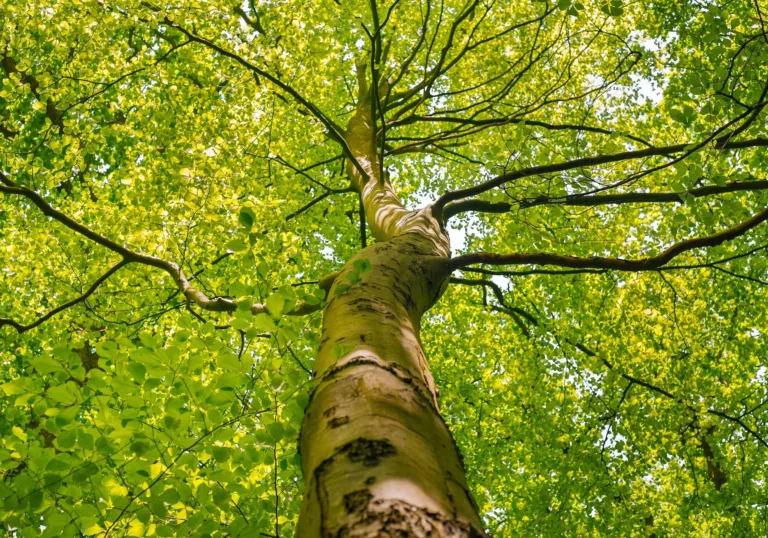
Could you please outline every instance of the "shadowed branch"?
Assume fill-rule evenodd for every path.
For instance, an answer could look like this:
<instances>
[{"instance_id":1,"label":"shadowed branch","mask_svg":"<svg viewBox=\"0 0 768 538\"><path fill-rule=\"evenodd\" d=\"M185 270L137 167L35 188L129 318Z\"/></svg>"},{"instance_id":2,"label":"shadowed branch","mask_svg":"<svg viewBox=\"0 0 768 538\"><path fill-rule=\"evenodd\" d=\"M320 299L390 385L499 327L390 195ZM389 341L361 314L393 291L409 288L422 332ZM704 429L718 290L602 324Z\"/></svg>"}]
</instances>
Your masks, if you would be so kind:
<instances>
[{"instance_id":1,"label":"shadowed branch","mask_svg":"<svg viewBox=\"0 0 768 538\"><path fill-rule=\"evenodd\" d=\"M440 215L448 203L476 196L515 180L532 176L548 174L618 162L633 160L656 156L666 156L685 152L692 144L678 144L669 146L648 148L605 155L600 155L576 159L559 163L529 167L501 175L473 187L447 192L438 198L433 206L433 211ZM768 138L763 137L738 141L726 141L715 145L716 149L725 150L740 149L758 147L768 147Z\"/></svg>"},{"instance_id":2,"label":"shadowed branch","mask_svg":"<svg viewBox=\"0 0 768 538\"><path fill-rule=\"evenodd\" d=\"M717 195L734 192L746 192L768 190L768 181L764 180L738 181L719 186L708 186L692 189L686 192L632 193L594 195L582 195L576 194L559 197L551 196L540 196L535 198L516 200L517 205L521 209L543 205L556 205L589 207L605 205L617 205L639 203L683 203L686 197L692 197L696 198ZM470 199L450 203L444 207L443 216L446 220L458 214L465 212L502 213L510 211L515 205L507 202L493 202L475 199Z\"/></svg>"},{"instance_id":3,"label":"shadowed branch","mask_svg":"<svg viewBox=\"0 0 768 538\"><path fill-rule=\"evenodd\" d=\"M592 257L577 257L545 253L514 253L508 254L486 253L481 252L464 255L450 260L447 264L451 271L480 263L495 265L551 265L575 269L603 269L635 272L653 270L660 268L682 253L698 248L717 246L726 241L739 237L768 219L768 208L747 220L737 225L720 232L708 236L688 239L675 244L656 256L643 259L633 260L618 258Z\"/></svg>"}]
</instances>

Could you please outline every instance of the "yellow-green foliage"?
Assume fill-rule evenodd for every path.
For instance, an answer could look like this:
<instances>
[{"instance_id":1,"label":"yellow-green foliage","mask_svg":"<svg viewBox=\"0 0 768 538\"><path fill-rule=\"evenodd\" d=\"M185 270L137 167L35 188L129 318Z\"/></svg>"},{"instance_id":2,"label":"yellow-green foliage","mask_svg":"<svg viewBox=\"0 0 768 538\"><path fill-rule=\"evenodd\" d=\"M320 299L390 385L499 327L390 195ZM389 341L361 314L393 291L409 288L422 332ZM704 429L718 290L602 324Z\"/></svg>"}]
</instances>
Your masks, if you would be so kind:
<instances>
[{"instance_id":1,"label":"yellow-green foliage","mask_svg":"<svg viewBox=\"0 0 768 538\"><path fill-rule=\"evenodd\" d=\"M322 313L299 318L279 315L300 300L317 305L325 296L315 283L360 249L357 195L340 191L304 208L329 189L347 189L342 153L329 128L285 90L247 67L249 63L298 92L343 129L357 102L355 61L370 62L371 2L356 0L202 1L4 0L0 6L0 172L35 191L56 209L121 245L174 262L209 296L227 296L243 306L234 313L205 313L188 305L167 273L134 263L113 274L92 296L21 335L10 324L0 327L0 536L292 536L303 487L295 441L309 393ZM463 454L469 480L490 535L504 537L766 536L768 431L766 227L758 227L734 241L685 253L673 265L705 267L636 273L605 271L492 277L503 293L503 306L488 287L453 285L423 322L422 337L440 393L441 410ZM544 252L576 256L648 257L679 241L724 230L766 208L766 190L737 190L717 196L692 196L694 188L768 179L765 146L722 151L716 141L765 138L768 61L768 6L758 1L702 2L401 0L377 5L387 51L376 70L395 81L391 96L418 86L437 64L446 69L411 106L388 109L385 164L396 192L410 209L510 170L656 146L690 144L687 155L652 157L523 178L481 195L482 200L512 204L505 214L460 214L449 225L456 252ZM120 257L49 218L23 197L0 193L0 317L26 324L81 294ZM528 206L536 198L600 192L604 194L678 192L679 202L570 206L557 203ZM266 302L273 315L249 313L252 302ZM435 121L459 117L477 124Z\"/></svg>"}]
</instances>

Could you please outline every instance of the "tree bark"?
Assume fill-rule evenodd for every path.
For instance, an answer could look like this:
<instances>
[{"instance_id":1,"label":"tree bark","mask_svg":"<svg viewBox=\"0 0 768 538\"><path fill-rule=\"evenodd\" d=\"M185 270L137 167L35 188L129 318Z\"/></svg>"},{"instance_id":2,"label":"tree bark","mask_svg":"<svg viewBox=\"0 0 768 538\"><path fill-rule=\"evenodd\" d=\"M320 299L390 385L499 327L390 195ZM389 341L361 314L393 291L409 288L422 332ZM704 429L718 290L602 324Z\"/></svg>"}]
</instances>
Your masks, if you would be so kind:
<instances>
[{"instance_id":1,"label":"tree bark","mask_svg":"<svg viewBox=\"0 0 768 538\"><path fill-rule=\"evenodd\" d=\"M315 386L304 417L299 441L305 488L296 538L427 538L450 538L486 537L468 486L459 450L438 410L437 391L422 347L419 334L421 318L445 290L448 277L447 262L450 252L447 235L428 207L418 211L405 210L385 177L380 176L365 78L361 78L358 111L350 121L345 138L367 178L352 164L347 169L353 188L361 194L367 219L377 243L361 250L342 268L331 289L324 314L322 338L315 365ZM350 285L347 275L356 273L355 260L368 260L372 269Z\"/></svg>"},{"instance_id":2,"label":"tree bark","mask_svg":"<svg viewBox=\"0 0 768 538\"><path fill-rule=\"evenodd\" d=\"M438 298L445 284L444 259L433 255L434 243L419 233L409 232L361 250L338 275L325 313L322 338L316 362L316 385L303 421L300 445L306 488L296 537L460 537L483 536L479 517L467 485L459 452L438 410L436 390L419 338L420 317ZM336 294L336 288L354 268L354 259L367 258L373 268L345 292Z\"/></svg>"}]
</instances>

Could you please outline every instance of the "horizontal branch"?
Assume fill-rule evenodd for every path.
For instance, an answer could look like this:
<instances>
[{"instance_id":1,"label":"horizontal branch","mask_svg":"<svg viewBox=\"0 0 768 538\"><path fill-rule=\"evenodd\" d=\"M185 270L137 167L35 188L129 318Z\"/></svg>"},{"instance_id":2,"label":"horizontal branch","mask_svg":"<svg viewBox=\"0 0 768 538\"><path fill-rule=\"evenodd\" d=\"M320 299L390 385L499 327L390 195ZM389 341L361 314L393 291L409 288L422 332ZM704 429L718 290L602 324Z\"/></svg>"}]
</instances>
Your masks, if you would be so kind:
<instances>
[{"instance_id":1,"label":"horizontal branch","mask_svg":"<svg viewBox=\"0 0 768 538\"><path fill-rule=\"evenodd\" d=\"M656 147L604 155L600 155L576 159L559 163L529 167L501 175L473 187L447 192L438 198L433 206L433 211L437 214L441 214L447 203L473 197L515 180L536 175L548 174L618 162L657 156L666 156L684 152L692 144L678 144L673 146ZM713 146L717 149L726 150L760 147L768 147L768 138L756 138L740 141L724 141Z\"/></svg>"},{"instance_id":2,"label":"horizontal branch","mask_svg":"<svg viewBox=\"0 0 768 538\"><path fill-rule=\"evenodd\" d=\"M55 209L49 204L36 192L26 187L17 184L8 178L4 173L0 172L0 192L22 196L30 200L44 214L83 236L121 256L124 263L138 263L163 270L170 275L177 287L186 299L204 310L214 312L234 312L237 308L237 303L228 298L222 297L209 298L206 294L192 286L180 266L173 262L156 257L136 252L98 233L75 221L65 214ZM292 315L304 315L321 309L321 304L313 305L306 303L301 303L285 314ZM266 305L260 303L256 303L251 306L251 312L255 314L268 312ZM323 278L320 285L331 286Z\"/></svg>"},{"instance_id":3,"label":"horizontal branch","mask_svg":"<svg viewBox=\"0 0 768 538\"><path fill-rule=\"evenodd\" d=\"M461 271L488 275L491 276L503 276L510 277L536 275L540 274L551 275L595 274L603 274L609 271L606 269L563 269L559 270L553 269L537 269L513 271L493 270L475 267L464 267Z\"/></svg>"},{"instance_id":4,"label":"horizontal branch","mask_svg":"<svg viewBox=\"0 0 768 538\"><path fill-rule=\"evenodd\" d=\"M738 181L719 186L707 186L693 189L684 192L640 193L630 193L595 195L570 195L559 197L541 196L527 200L523 199L516 202L521 209L542 205L556 205L590 207L604 205L617 205L637 203L683 203L688 196L696 198L742 191L746 192L768 190L768 181L764 180L756 181ZM446 205L443 211L443 217L447 220L456 215L465 212L504 213L510 211L514 206L510 203L470 199L451 203Z\"/></svg>"},{"instance_id":5,"label":"horizontal branch","mask_svg":"<svg viewBox=\"0 0 768 538\"><path fill-rule=\"evenodd\" d=\"M106 280L120 269L130 263L127 259L122 259L101 276L81 295L51 310L30 324L25 325L8 318L0 318L0 327L7 325L15 328L18 333L23 333L35 328L57 314L79 303L84 301L94 293Z\"/></svg>"},{"instance_id":6,"label":"horizontal branch","mask_svg":"<svg viewBox=\"0 0 768 538\"><path fill-rule=\"evenodd\" d=\"M538 268L532 269L511 271L507 270L494 270L476 267L461 268L463 272L476 273L491 276L515 277L537 275L547 275L564 276L578 274L605 274L610 271L607 269L548 269ZM666 265L655 270L659 272L665 272L679 270L688 270L709 268L721 271L733 277L745 279L764 285L763 281L729 271L719 267L734 260L744 258L752 255L760 251L768 250L768 244L764 244L742 253L712 261L695 264Z\"/></svg>"},{"instance_id":7,"label":"horizontal branch","mask_svg":"<svg viewBox=\"0 0 768 538\"><path fill-rule=\"evenodd\" d=\"M617 258L593 257L576 257L545 253L514 253L508 254L486 253L481 252L465 255L449 260L448 266L451 271L480 263L495 265L549 265L577 269L604 269L635 272L658 269L680 254L697 248L717 246L726 241L740 236L768 219L768 208L746 221L718 233L703 237L693 238L674 244L657 256L636 260Z\"/></svg>"}]
</instances>

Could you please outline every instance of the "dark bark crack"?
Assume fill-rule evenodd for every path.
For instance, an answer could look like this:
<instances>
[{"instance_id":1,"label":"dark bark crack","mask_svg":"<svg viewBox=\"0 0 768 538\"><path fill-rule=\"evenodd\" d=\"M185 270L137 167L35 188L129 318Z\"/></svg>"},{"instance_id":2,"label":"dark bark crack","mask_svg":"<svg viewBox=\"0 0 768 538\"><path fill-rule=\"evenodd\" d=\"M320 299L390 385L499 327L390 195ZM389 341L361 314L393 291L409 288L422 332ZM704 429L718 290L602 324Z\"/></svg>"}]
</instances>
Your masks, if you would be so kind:
<instances>
[{"instance_id":1,"label":"dark bark crack","mask_svg":"<svg viewBox=\"0 0 768 538\"><path fill-rule=\"evenodd\" d=\"M358 438L346 444L339 449L338 454L346 454L349 460L354 463L361 463L366 467L377 467L383 458L396 455L396 451L393 445L389 441L380 439L374 440L363 438Z\"/></svg>"}]
</instances>

